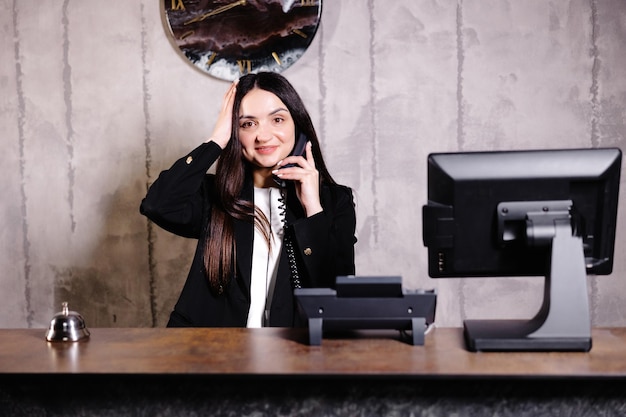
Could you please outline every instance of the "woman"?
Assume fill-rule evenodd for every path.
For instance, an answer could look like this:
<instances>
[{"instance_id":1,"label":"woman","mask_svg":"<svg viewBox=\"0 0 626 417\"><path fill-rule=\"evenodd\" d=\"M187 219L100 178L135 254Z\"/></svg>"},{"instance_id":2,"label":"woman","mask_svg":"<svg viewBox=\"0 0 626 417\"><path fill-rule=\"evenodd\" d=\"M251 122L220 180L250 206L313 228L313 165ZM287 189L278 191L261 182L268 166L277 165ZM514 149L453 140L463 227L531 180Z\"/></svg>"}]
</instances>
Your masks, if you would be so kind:
<instances>
[{"instance_id":1,"label":"woman","mask_svg":"<svg viewBox=\"0 0 626 417\"><path fill-rule=\"evenodd\" d=\"M336 276L354 274L355 212L351 189L337 184L328 173L310 117L296 91L283 76L270 72L247 75L232 84L224 97L222 107L210 139L176 162L169 170L163 171L150 188L140 207L140 212L163 228L178 235L198 239L198 246L184 287L168 323L168 327L257 327L268 326L291 327L299 324L293 289L299 287L333 287ZM300 133L309 139L303 156L290 155ZM207 169L218 160L215 174L207 174Z\"/></svg>"}]
</instances>

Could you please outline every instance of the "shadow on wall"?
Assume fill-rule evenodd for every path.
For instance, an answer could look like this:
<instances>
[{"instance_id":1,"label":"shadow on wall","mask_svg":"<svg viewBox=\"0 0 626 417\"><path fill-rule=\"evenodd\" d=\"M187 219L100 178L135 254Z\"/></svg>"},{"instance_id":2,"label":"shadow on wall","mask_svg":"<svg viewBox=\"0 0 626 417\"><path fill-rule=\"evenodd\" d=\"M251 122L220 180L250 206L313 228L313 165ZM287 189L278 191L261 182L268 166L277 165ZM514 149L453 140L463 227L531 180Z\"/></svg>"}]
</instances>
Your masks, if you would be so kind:
<instances>
[{"instance_id":1,"label":"shadow on wall","mask_svg":"<svg viewBox=\"0 0 626 417\"><path fill-rule=\"evenodd\" d=\"M139 205L146 192L145 173L140 169L145 165L145 161L131 162L133 167L132 174L127 176L129 180L113 193L106 203L106 218L101 235L91 258L84 267L74 266L54 270L55 278L54 303L59 307L63 301L67 301L71 310L79 312L84 318L88 327L164 327L184 282L191 260L195 241L174 236L152 224L139 213Z\"/></svg>"}]
</instances>

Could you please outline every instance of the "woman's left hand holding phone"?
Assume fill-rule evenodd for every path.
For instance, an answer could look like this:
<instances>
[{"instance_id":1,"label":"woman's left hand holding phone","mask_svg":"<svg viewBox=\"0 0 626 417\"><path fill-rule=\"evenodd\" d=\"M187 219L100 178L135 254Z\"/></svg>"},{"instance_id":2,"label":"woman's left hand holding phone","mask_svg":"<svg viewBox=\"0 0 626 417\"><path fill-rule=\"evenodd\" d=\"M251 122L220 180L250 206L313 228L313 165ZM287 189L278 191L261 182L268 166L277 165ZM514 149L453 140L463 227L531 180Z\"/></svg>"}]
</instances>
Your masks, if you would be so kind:
<instances>
[{"instance_id":1,"label":"woman's left hand holding phone","mask_svg":"<svg viewBox=\"0 0 626 417\"><path fill-rule=\"evenodd\" d=\"M224 96L221 109L219 114L212 134L206 142L212 141L219 145L223 150L230 140L232 128L232 116L233 106L238 80L235 80L230 86Z\"/></svg>"},{"instance_id":2,"label":"woman's left hand holding phone","mask_svg":"<svg viewBox=\"0 0 626 417\"><path fill-rule=\"evenodd\" d=\"M296 182L296 193L301 203L305 210L307 217L309 217L323 211L320 200L319 189L319 173L316 168L314 159L311 148L311 142L307 142L305 148L305 152L304 156L289 156L279 163L279 166L290 163L296 164L296 167L286 168L282 173L280 169L274 171L273 174L280 174L282 178Z\"/></svg>"}]
</instances>

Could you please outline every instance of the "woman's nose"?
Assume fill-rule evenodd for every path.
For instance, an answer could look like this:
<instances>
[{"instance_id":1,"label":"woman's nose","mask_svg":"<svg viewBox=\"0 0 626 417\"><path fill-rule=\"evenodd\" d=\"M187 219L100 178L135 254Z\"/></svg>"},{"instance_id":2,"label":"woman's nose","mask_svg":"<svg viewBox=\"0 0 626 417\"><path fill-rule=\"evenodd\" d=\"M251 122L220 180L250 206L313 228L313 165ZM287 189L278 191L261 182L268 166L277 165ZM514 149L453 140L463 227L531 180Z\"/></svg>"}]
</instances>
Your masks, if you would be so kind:
<instances>
[{"instance_id":1,"label":"woman's nose","mask_svg":"<svg viewBox=\"0 0 626 417\"><path fill-rule=\"evenodd\" d=\"M272 136L271 131L267 126L260 125L257 130L256 135L257 133L256 137L257 141L261 142L265 142L271 139Z\"/></svg>"}]
</instances>

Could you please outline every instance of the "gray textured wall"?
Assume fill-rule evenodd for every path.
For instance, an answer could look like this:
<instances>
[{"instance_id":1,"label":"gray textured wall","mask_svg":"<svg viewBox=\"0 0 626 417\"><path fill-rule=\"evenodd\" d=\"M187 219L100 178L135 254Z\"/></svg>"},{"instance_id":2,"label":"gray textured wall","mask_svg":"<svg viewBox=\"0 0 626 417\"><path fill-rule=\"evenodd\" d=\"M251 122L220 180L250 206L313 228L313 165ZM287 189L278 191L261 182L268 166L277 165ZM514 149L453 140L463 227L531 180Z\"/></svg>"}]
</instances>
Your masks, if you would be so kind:
<instances>
[{"instance_id":1,"label":"gray textured wall","mask_svg":"<svg viewBox=\"0 0 626 417\"><path fill-rule=\"evenodd\" d=\"M325 0L321 27L305 57L284 73L300 91L312 114L333 176L356 190L358 223L357 272L364 275L401 274L407 287L435 287L439 290L438 325L458 326L465 317L527 317L539 307L543 280L539 278L430 280L426 272L426 252L421 240L421 206L426 202L426 154L437 151L605 146L622 146L626 139L626 55L623 47L626 34L626 2L622 0ZM46 327L64 299L84 315L89 327L164 325L187 273L194 243L151 226L137 211L147 185L169 164L209 136L227 83L201 74L181 59L167 39L161 19L159 1L141 0L1 0L0 29L0 134L3 146L0 155L0 287L0 327ZM614 275L588 278L594 325L626 326L626 262L621 255L626 242L624 216L626 194L622 193Z\"/></svg>"}]
</instances>

